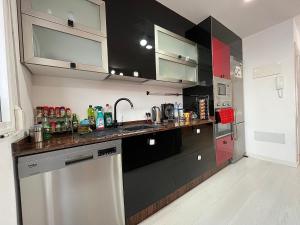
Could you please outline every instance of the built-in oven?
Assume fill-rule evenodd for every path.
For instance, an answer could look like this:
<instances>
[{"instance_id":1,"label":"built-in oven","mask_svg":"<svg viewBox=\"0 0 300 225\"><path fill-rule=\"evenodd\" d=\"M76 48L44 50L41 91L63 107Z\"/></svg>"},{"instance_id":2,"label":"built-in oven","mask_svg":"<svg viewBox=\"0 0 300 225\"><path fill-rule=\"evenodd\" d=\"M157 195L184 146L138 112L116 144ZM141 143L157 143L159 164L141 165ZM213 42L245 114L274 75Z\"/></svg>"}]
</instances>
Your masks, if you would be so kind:
<instances>
[{"instance_id":1,"label":"built-in oven","mask_svg":"<svg viewBox=\"0 0 300 225\"><path fill-rule=\"evenodd\" d=\"M217 77L214 77L214 104L215 108L221 108L228 107L232 107L232 85L231 80L226 79Z\"/></svg>"},{"instance_id":2,"label":"built-in oven","mask_svg":"<svg viewBox=\"0 0 300 225\"><path fill-rule=\"evenodd\" d=\"M215 124L215 134L216 138L219 138L230 135L233 133L233 125L230 123L226 124L219 123Z\"/></svg>"}]
</instances>

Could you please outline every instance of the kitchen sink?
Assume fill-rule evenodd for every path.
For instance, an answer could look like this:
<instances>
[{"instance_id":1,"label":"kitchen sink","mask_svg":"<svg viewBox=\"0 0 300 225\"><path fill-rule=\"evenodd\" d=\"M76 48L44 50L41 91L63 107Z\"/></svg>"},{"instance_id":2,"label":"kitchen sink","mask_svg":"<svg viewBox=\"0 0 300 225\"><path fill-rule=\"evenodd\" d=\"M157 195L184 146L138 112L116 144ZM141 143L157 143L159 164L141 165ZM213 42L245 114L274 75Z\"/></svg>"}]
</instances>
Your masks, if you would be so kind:
<instances>
[{"instance_id":1,"label":"kitchen sink","mask_svg":"<svg viewBox=\"0 0 300 225\"><path fill-rule=\"evenodd\" d=\"M159 126L155 125L141 124L143 125L137 125L123 128L124 131L138 131L146 129L156 128Z\"/></svg>"}]
</instances>

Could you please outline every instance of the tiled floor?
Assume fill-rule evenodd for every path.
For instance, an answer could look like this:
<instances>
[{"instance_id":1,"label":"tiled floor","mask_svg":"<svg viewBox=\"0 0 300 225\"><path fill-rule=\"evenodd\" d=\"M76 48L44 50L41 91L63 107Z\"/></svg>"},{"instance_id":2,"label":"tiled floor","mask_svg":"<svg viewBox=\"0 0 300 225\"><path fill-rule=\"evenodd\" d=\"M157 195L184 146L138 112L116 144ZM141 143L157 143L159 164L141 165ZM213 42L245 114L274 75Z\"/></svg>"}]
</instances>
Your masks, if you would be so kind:
<instances>
[{"instance_id":1,"label":"tiled floor","mask_svg":"<svg viewBox=\"0 0 300 225\"><path fill-rule=\"evenodd\" d=\"M245 158L237 163L229 166L176 201L163 209L139 225L300 225L300 168L293 168L272 163L249 158Z\"/></svg>"}]
</instances>

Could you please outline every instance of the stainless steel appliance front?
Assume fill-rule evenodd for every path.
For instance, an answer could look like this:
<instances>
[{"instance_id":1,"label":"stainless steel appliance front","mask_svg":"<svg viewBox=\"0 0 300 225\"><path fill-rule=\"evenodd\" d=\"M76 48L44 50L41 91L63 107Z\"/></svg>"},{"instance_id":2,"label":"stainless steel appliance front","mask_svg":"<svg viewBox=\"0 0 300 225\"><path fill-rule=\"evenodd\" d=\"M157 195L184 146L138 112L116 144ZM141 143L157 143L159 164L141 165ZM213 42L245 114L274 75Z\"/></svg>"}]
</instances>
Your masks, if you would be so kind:
<instances>
[{"instance_id":1,"label":"stainless steel appliance front","mask_svg":"<svg viewBox=\"0 0 300 225\"><path fill-rule=\"evenodd\" d=\"M214 102L215 108L223 108L232 107L232 85L231 80L226 79L217 77L212 78L214 79Z\"/></svg>"},{"instance_id":2,"label":"stainless steel appliance front","mask_svg":"<svg viewBox=\"0 0 300 225\"><path fill-rule=\"evenodd\" d=\"M85 146L25 157L19 159L18 165L20 184L22 215L23 225L123 225L125 224L121 159L121 141L114 141L104 143Z\"/></svg>"}]
</instances>

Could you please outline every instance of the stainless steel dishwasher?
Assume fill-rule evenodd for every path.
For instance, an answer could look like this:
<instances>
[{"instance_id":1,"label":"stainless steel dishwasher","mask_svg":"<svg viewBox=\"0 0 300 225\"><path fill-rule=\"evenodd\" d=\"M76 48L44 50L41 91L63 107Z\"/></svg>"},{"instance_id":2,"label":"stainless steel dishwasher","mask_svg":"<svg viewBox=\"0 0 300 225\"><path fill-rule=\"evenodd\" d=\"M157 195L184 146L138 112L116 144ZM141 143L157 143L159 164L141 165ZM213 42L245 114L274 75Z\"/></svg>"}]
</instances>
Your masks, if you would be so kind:
<instances>
[{"instance_id":1,"label":"stainless steel dishwasher","mask_svg":"<svg viewBox=\"0 0 300 225\"><path fill-rule=\"evenodd\" d=\"M18 168L20 187L21 204L23 225L125 225L123 193L121 150L121 140L108 142L78 147L18 158Z\"/></svg>"}]
</instances>

